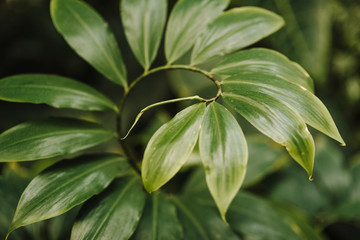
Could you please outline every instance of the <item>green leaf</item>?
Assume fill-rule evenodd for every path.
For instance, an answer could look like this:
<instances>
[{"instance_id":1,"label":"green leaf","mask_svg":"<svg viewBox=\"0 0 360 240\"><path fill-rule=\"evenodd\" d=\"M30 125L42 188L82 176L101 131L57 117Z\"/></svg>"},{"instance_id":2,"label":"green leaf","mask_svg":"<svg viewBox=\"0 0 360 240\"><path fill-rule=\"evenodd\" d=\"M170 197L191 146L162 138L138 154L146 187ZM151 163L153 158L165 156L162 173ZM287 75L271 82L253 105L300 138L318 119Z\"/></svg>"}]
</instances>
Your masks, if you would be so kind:
<instances>
[{"instance_id":1,"label":"green leaf","mask_svg":"<svg viewBox=\"0 0 360 240\"><path fill-rule=\"evenodd\" d=\"M187 195L188 196L184 196L176 198L174 196L173 200L178 210L178 215L180 220L183 225L184 231L184 239L190 239L213 240L223 239L230 240L238 240L240 239L224 221L220 217L214 208L210 205L205 204L198 200ZM210 202L212 202L210 198Z\"/></svg>"},{"instance_id":2,"label":"green leaf","mask_svg":"<svg viewBox=\"0 0 360 240\"><path fill-rule=\"evenodd\" d=\"M112 101L96 90L84 84L69 78L54 75L40 74L23 74L6 77L0 80L0 99L5 101L16 102L44 103L57 108L70 108L84 110L112 110L117 111L117 107Z\"/></svg>"},{"instance_id":3,"label":"green leaf","mask_svg":"<svg viewBox=\"0 0 360 240\"><path fill-rule=\"evenodd\" d=\"M176 209L172 202L168 200L164 194L160 192L156 192L151 195L148 200L145 206L144 212L139 224L132 238L142 240L142 239L163 240L172 240L183 239L183 232L182 227L177 217Z\"/></svg>"},{"instance_id":4,"label":"green leaf","mask_svg":"<svg viewBox=\"0 0 360 240\"><path fill-rule=\"evenodd\" d=\"M109 140L114 137L114 133L97 124L75 119L49 118L51 119L37 120L20 124L4 132L0 136L0 162L26 161L33 160L43 159L61 155L64 155L76 152L92 147Z\"/></svg>"},{"instance_id":5,"label":"green leaf","mask_svg":"<svg viewBox=\"0 0 360 240\"><path fill-rule=\"evenodd\" d=\"M165 41L165 53L168 63L172 63L186 53L194 44L197 38L209 22L210 22L215 18L222 13L223 9L225 9L229 2L229 0L181 0L176 3L170 15L166 30Z\"/></svg>"},{"instance_id":6,"label":"green leaf","mask_svg":"<svg viewBox=\"0 0 360 240\"><path fill-rule=\"evenodd\" d=\"M100 195L93 198L87 202L85 204L81 210L72 230L71 239L77 240L88 239L128 239L133 234L141 216L145 202L145 194L142 189L142 185L137 177L122 178L117 180Z\"/></svg>"},{"instance_id":7,"label":"green leaf","mask_svg":"<svg viewBox=\"0 0 360 240\"><path fill-rule=\"evenodd\" d=\"M129 171L129 167L124 158L116 155L100 155L90 157L88 156L78 160L66 160L54 165L38 175L33 179L24 191L20 199L12 222L8 233L20 227L57 216L84 202L92 196L100 192L107 187L114 178L121 173L123 174Z\"/></svg>"},{"instance_id":8,"label":"green leaf","mask_svg":"<svg viewBox=\"0 0 360 240\"><path fill-rule=\"evenodd\" d=\"M212 70L212 73L221 75L230 76L240 74L244 72L269 73L280 79L299 85L311 92L315 91L313 81L307 72L298 64L289 60L287 57L273 50L260 48L252 48L254 49L240 51L229 56L216 65Z\"/></svg>"},{"instance_id":9,"label":"green leaf","mask_svg":"<svg viewBox=\"0 0 360 240\"><path fill-rule=\"evenodd\" d=\"M289 239L298 240L304 239L298 233L294 231L293 226L297 230L299 230L296 223L287 221L283 218L285 217L277 211L266 201L255 196L245 193L239 193L234 200L229 209L228 218L229 223L232 227L234 229L244 235L245 239L270 239L285 240Z\"/></svg>"},{"instance_id":10,"label":"green leaf","mask_svg":"<svg viewBox=\"0 0 360 240\"><path fill-rule=\"evenodd\" d=\"M118 48L116 40L108 25L96 11L83 1L73 0L51 0L50 8L52 20L57 30L65 39L70 46L85 60L101 73L112 81L127 88L126 71L124 63L121 56L120 49Z\"/></svg>"},{"instance_id":11,"label":"green leaf","mask_svg":"<svg viewBox=\"0 0 360 240\"><path fill-rule=\"evenodd\" d=\"M120 9L121 13L122 22L127 40L136 58L145 69L148 69L155 58L161 41L163 30L165 25L167 10L167 0L122 0Z\"/></svg>"},{"instance_id":12,"label":"green leaf","mask_svg":"<svg viewBox=\"0 0 360 240\"><path fill-rule=\"evenodd\" d=\"M224 83L224 90L223 95L224 101L232 107L245 118L261 132L271 138L276 142L285 146L287 150L294 160L300 164L307 172L310 178L312 176L314 161L314 141L305 123L301 117L290 105L286 104L267 94L264 94L259 87L253 88L251 84L239 84L239 82L234 82L230 81Z\"/></svg>"},{"instance_id":13,"label":"green leaf","mask_svg":"<svg viewBox=\"0 0 360 240\"><path fill-rule=\"evenodd\" d=\"M234 8L222 14L209 24L204 32L196 41L191 57L191 63L195 65L212 59L216 57L225 55L250 45L271 34L283 26L284 22L281 17L267 10L255 7L243 7L241 8Z\"/></svg>"},{"instance_id":14,"label":"green leaf","mask_svg":"<svg viewBox=\"0 0 360 240\"><path fill-rule=\"evenodd\" d=\"M219 210L223 219L225 220L225 214L231 202L239 190L245 176L248 157L248 153L246 140L238 123L231 113L223 106L215 102L208 104L205 112L200 133L199 144L200 154L205 170L207 184Z\"/></svg>"},{"instance_id":15,"label":"green leaf","mask_svg":"<svg viewBox=\"0 0 360 240\"><path fill-rule=\"evenodd\" d=\"M197 103L181 111L170 121L162 126L153 136L150 140L145 150L142 166L142 179L146 190L150 193L158 189L172 178L180 169L189 157L197 141L200 129L201 123L205 108L205 103Z\"/></svg>"},{"instance_id":16,"label":"green leaf","mask_svg":"<svg viewBox=\"0 0 360 240\"><path fill-rule=\"evenodd\" d=\"M324 105L314 94L298 85L283 80L275 75L257 72L245 72L232 76L224 80L224 85L230 88L242 89L245 88L250 90L248 91L256 91L275 98L284 104L292 107L301 117L306 123L336 140L345 145L344 141L341 136L330 114ZM246 96L251 94L243 90L241 90Z\"/></svg>"}]
</instances>

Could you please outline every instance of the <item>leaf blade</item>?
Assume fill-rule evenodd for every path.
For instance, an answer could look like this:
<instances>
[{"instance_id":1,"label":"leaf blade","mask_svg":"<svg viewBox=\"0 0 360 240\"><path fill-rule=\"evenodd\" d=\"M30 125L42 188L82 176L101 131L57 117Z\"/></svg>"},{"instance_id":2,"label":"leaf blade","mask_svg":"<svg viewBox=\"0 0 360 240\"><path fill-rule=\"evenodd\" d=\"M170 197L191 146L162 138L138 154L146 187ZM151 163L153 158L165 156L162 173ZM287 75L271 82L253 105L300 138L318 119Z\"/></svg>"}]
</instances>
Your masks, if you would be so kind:
<instances>
[{"instance_id":1,"label":"leaf blade","mask_svg":"<svg viewBox=\"0 0 360 240\"><path fill-rule=\"evenodd\" d=\"M284 22L281 17L267 10L255 7L244 7L240 8L234 8L217 17L214 21L209 24L203 34L197 39L191 55L191 64L199 64L212 59L218 56L224 55L248 46L273 33L283 26Z\"/></svg>"},{"instance_id":2,"label":"leaf blade","mask_svg":"<svg viewBox=\"0 0 360 240\"><path fill-rule=\"evenodd\" d=\"M126 71L124 63L121 56L120 50L117 45L116 39L107 24L97 12L84 2L75 0L52 0L50 4L50 11L53 22L57 30L65 39L68 44L86 61L102 74L115 83L127 88Z\"/></svg>"},{"instance_id":3,"label":"leaf blade","mask_svg":"<svg viewBox=\"0 0 360 240\"><path fill-rule=\"evenodd\" d=\"M135 56L142 66L147 70L155 58L160 44L163 31L165 25L167 9L167 0L123 0L121 3L121 17L126 37L131 48Z\"/></svg>"},{"instance_id":4,"label":"leaf blade","mask_svg":"<svg viewBox=\"0 0 360 240\"><path fill-rule=\"evenodd\" d=\"M165 54L169 64L175 61L187 52L193 45L199 34L206 25L222 12L229 3L228 0L183 0L177 2L170 15L165 35Z\"/></svg>"},{"instance_id":5,"label":"leaf blade","mask_svg":"<svg viewBox=\"0 0 360 240\"><path fill-rule=\"evenodd\" d=\"M175 206L162 192L157 192L152 194L148 200L144 210L143 215L135 232L132 238L141 240L142 239L165 240L171 240L182 239L184 234L182 227L178 219Z\"/></svg>"},{"instance_id":6,"label":"leaf blade","mask_svg":"<svg viewBox=\"0 0 360 240\"><path fill-rule=\"evenodd\" d=\"M229 88L223 92L224 101L232 107L261 132L280 144L284 145L291 156L297 162L304 168L310 177L312 176L314 161L314 141L303 120L300 115L289 106L268 95L263 94L257 91L250 91L236 85L231 86L231 83L224 83L223 86Z\"/></svg>"},{"instance_id":7,"label":"leaf blade","mask_svg":"<svg viewBox=\"0 0 360 240\"><path fill-rule=\"evenodd\" d=\"M73 227L71 235L71 239L77 240L86 239L128 239L133 234L141 216L145 202L145 194L142 189L140 182L137 177L127 177L116 181L105 191L100 195L95 197L86 203L80 211L78 218Z\"/></svg>"},{"instance_id":8,"label":"leaf blade","mask_svg":"<svg viewBox=\"0 0 360 240\"><path fill-rule=\"evenodd\" d=\"M226 108L215 102L209 104L205 112L200 133L199 143L200 155L205 169L206 179L210 192L214 199L223 219L225 220L225 215L231 202L239 190L245 176L248 154L246 141L241 129L236 120Z\"/></svg>"},{"instance_id":9,"label":"leaf blade","mask_svg":"<svg viewBox=\"0 0 360 240\"><path fill-rule=\"evenodd\" d=\"M0 80L0 99L5 101L18 102L44 103L57 108L70 108L82 110L112 110L117 111L117 107L112 101L96 90L87 85L71 79L69 78L53 75L43 74L22 74L6 77Z\"/></svg>"},{"instance_id":10,"label":"leaf blade","mask_svg":"<svg viewBox=\"0 0 360 240\"><path fill-rule=\"evenodd\" d=\"M80 151L94 146L109 140L114 137L114 133L104 128L97 124L75 119L55 118L50 118L50 119L30 121L18 125L4 132L0 136L0 162L21 161L26 161L42 159L68 154Z\"/></svg>"},{"instance_id":11,"label":"leaf blade","mask_svg":"<svg viewBox=\"0 0 360 240\"><path fill-rule=\"evenodd\" d=\"M125 174L130 168L124 158L116 155L98 155L100 156L88 157L76 161L64 161L54 165L43 172L33 179L24 191L20 199L12 222L8 233L20 227L57 216L84 202L92 196L100 192L107 187L114 178L120 173Z\"/></svg>"},{"instance_id":12,"label":"leaf blade","mask_svg":"<svg viewBox=\"0 0 360 240\"><path fill-rule=\"evenodd\" d=\"M200 129L202 117L205 107L205 103L198 103L187 108L178 113L174 118L157 130L157 131L150 140L145 150L142 166L142 177L145 189L149 192L155 191L172 178L180 169L191 153L197 140Z\"/></svg>"},{"instance_id":13,"label":"leaf blade","mask_svg":"<svg viewBox=\"0 0 360 240\"><path fill-rule=\"evenodd\" d=\"M298 64L290 60L285 56L273 50L262 48L252 48L252 49L240 51L229 56L216 65L211 71L215 74L230 76L237 75L243 72L255 72L268 73L276 76L286 81L298 84L313 93L314 91L314 86L313 81L307 72Z\"/></svg>"},{"instance_id":14,"label":"leaf blade","mask_svg":"<svg viewBox=\"0 0 360 240\"><path fill-rule=\"evenodd\" d=\"M244 72L230 77L225 80L229 85L235 84L240 85L252 91L257 91L263 94L271 96L288 105L298 112L305 122L316 129L320 131L344 145L346 145L340 134L329 112L323 103L314 94L298 85L282 79L277 76L266 74L268 73L252 72Z\"/></svg>"}]
</instances>

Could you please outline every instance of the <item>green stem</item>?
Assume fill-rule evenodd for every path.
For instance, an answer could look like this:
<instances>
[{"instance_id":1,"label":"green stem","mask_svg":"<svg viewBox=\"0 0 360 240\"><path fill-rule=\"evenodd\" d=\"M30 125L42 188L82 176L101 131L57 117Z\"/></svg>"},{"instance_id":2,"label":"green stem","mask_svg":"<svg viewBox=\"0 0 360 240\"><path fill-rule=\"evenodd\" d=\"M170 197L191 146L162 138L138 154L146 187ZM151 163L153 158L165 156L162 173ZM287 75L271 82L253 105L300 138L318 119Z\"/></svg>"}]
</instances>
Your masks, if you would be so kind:
<instances>
[{"instance_id":1,"label":"green stem","mask_svg":"<svg viewBox=\"0 0 360 240\"><path fill-rule=\"evenodd\" d=\"M121 99L118 105L117 120L116 118L117 126L117 131L119 138L118 137L119 142L128 158L129 158L129 162L136 171L140 174L140 170L137 165L135 158L131 157L130 151L127 147L123 140L127 137L140 118L143 113L147 110L154 107L165 104L170 103L189 100L197 100L205 102L211 102L216 100L220 97L222 93L221 88L221 84L211 73L199 68L187 65L165 65L159 67L148 70L145 70L143 74L142 74L131 83L127 89L126 87L124 94ZM122 120L121 118L124 106L128 95L137 84L148 76L160 71L169 70L178 70L180 69L195 72L202 74L214 82L214 83L218 89L216 96L210 99L205 99L198 96L194 96L163 101L148 106L140 111L135 120L133 124L125 136L121 138L122 132L121 133Z\"/></svg>"}]
</instances>

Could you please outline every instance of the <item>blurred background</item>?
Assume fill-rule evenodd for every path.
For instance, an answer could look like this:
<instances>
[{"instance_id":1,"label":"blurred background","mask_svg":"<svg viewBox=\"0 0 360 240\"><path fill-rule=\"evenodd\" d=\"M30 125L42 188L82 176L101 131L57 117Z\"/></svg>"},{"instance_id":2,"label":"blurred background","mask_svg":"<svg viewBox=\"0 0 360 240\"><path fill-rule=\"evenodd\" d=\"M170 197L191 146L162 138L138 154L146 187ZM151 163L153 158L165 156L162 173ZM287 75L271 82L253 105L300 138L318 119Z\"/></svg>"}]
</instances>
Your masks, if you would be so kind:
<instances>
[{"instance_id":1,"label":"blurred background","mask_svg":"<svg viewBox=\"0 0 360 240\"><path fill-rule=\"evenodd\" d=\"M316 145L316 153L314 181L309 182L304 171L291 160L283 149L260 134L249 124L239 117L239 121L249 142L249 168L243 189L269 200L273 205L288 209L296 216L317 231L316 239L360 239L360 4L359 0L232 0L230 7L259 6L278 13L285 19L286 26L270 37L256 44L255 46L275 49L301 65L308 71L315 84L315 94L326 104L348 146L344 147L316 131L312 131ZM115 102L119 101L123 90L106 79L78 56L55 30L50 17L48 0L0 0L0 78L20 73L41 73L56 74L79 80L92 86L109 96ZM180 96L181 97L197 94L204 97L211 97L216 94L216 90L209 81L194 73L185 73L178 70L154 75L139 85L126 104L123 129L128 129L136 115L141 109L151 103ZM43 161L15 164L0 164L0 238L5 234L23 190L34 175L46 167L54 163L58 159L51 159ZM63 109L53 109L44 105L38 105L0 102L0 132L25 121L48 116L72 116L101 122L110 127L114 125L115 117L109 113L92 113ZM130 50L122 31L117 0L87 0L103 17L109 24L117 39L128 71L128 79L133 80L143 71ZM134 154L140 158L149 137L159 126L185 106L182 104L160 107L145 114L127 141L135 149ZM10 239L67 239L77 208L57 218L25 227L15 231ZM162 46L153 67L166 64ZM117 142L111 142L89 151L106 148L110 151L117 151ZM188 165L196 164L198 157L195 153ZM169 1L170 10L175 1ZM180 61L186 61L188 56L184 56ZM183 178L187 176L185 171Z\"/></svg>"}]
</instances>

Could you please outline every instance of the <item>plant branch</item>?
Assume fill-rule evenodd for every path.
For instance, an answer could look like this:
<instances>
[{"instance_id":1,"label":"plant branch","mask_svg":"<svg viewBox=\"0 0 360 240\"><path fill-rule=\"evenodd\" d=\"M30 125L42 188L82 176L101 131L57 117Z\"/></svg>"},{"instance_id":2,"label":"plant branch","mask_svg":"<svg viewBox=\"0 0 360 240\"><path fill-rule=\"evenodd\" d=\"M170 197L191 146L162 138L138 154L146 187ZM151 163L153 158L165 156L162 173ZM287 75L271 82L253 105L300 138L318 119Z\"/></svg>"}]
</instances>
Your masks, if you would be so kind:
<instances>
[{"instance_id":1,"label":"plant branch","mask_svg":"<svg viewBox=\"0 0 360 240\"><path fill-rule=\"evenodd\" d=\"M137 165L135 158L131 157L130 151L123 140L126 138L139 120L143 113L149 109L161 105L176 102L190 100L197 100L205 102L211 102L216 100L220 97L222 93L221 88L221 83L209 72L199 68L193 66L185 65L166 65L148 70L146 70L130 84L128 88L125 89L124 94L121 99L118 105L117 117L116 119L118 139L120 144L122 147L124 152L128 158L129 162L135 170L139 173L141 172ZM164 101L152 104L146 107L140 111L135 120L133 124L128 131L124 137L119 137L124 134L122 134L121 125L122 127L122 118L121 118L124 106L128 95L137 84L148 76L160 71L169 70L178 70L181 69L189 71L197 72L205 76L214 82L214 83L218 89L216 96L210 99L204 99L199 96L195 96L180 98L169 100Z\"/></svg>"}]
</instances>

